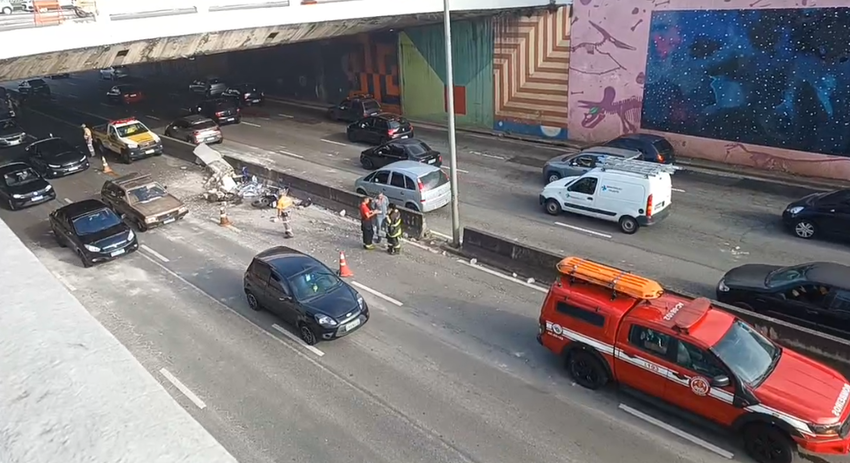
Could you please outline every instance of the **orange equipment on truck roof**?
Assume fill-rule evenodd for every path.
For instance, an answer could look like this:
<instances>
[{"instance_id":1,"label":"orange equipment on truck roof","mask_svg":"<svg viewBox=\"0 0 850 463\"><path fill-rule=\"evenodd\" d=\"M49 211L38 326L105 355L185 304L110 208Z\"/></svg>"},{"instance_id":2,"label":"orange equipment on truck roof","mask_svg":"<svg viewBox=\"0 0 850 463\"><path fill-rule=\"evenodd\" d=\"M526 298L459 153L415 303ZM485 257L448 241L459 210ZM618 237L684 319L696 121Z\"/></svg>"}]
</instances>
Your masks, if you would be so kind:
<instances>
[{"instance_id":1,"label":"orange equipment on truck roof","mask_svg":"<svg viewBox=\"0 0 850 463\"><path fill-rule=\"evenodd\" d=\"M566 257L556 265L558 272L565 276L582 280L586 282L608 288L614 291L636 299L651 300L660 298L664 291L660 284L652 280L618 269L610 267L584 259L576 257Z\"/></svg>"}]
</instances>

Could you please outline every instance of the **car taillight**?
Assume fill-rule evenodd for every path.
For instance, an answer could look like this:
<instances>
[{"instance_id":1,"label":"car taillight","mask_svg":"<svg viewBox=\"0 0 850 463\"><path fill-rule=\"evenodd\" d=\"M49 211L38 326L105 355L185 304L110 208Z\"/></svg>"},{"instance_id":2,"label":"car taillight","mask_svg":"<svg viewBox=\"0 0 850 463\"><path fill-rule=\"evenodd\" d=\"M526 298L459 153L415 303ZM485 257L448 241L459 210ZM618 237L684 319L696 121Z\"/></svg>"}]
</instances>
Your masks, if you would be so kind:
<instances>
[{"instance_id":1,"label":"car taillight","mask_svg":"<svg viewBox=\"0 0 850 463\"><path fill-rule=\"evenodd\" d=\"M244 98L246 100L250 99L250 97L247 93L246 95L245 93Z\"/></svg>"},{"instance_id":2,"label":"car taillight","mask_svg":"<svg viewBox=\"0 0 850 463\"><path fill-rule=\"evenodd\" d=\"M652 216L653 210L653 195L651 194L647 197L646 208L646 217L649 218Z\"/></svg>"},{"instance_id":3,"label":"car taillight","mask_svg":"<svg viewBox=\"0 0 850 463\"><path fill-rule=\"evenodd\" d=\"M220 112L216 112L215 114L217 117L221 117L225 115L226 114L222 111L218 111Z\"/></svg>"},{"instance_id":4,"label":"car taillight","mask_svg":"<svg viewBox=\"0 0 850 463\"><path fill-rule=\"evenodd\" d=\"M394 135L398 130L397 128L393 129L389 129L388 132L387 132L390 137Z\"/></svg>"},{"instance_id":5,"label":"car taillight","mask_svg":"<svg viewBox=\"0 0 850 463\"><path fill-rule=\"evenodd\" d=\"M659 163L663 163L665 160L664 156L663 155L659 153L660 154L657 154L656 158Z\"/></svg>"},{"instance_id":6,"label":"car taillight","mask_svg":"<svg viewBox=\"0 0 850 463\"><path fill-rule=\"evenodd\" d=\"M425 187L420 178L418 181L418 188L420 192L421 192L425 190Z\"/></svg>"},{"instance_id":7,"label":"car taillight","mask_svg":"<svg viewBox=\"0 0 850 463\"><path fill-rule=\"evenodd\" d=\"M236 112L237 114L241 113L241 109L240 108L236 108Z\"/></svg>"},{"instance_id":8,"label":"car taillight","mask_svg":"<svg viewBox=\"0 0 850 463\"><path fill-rule=\"evenodd\" d=\"M442 157L440 154L437 159L438 159L438 162L442 163L443 159L442 161Z\"/></svg>"}]
</instances>

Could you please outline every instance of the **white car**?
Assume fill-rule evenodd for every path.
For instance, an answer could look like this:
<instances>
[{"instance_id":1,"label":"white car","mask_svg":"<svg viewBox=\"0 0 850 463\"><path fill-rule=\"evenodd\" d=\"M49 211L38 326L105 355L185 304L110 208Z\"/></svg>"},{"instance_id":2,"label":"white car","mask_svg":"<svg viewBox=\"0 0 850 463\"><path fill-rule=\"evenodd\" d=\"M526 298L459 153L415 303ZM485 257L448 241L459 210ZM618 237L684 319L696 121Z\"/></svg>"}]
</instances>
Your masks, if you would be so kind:
<instances>
[{"instance_id":1,"label":"white car","mask_svg":"<svg viewBox=\"0 0 850 463\"><path fill-rule=\"evenodd\" d=\"M102 69L99 71L101 79L108 80L116 80L126 78L128 75L128 73L125 66L115 66Z\"/></svg>"},{"instance_id":2,"label":"white car","mask_svg":"<svg viewBox=\"0 0 850 463\"><path fill-rule=\"evenodd\" d=\"M58 0L58 7L61 9L71 9L76 6L77 0ZM24 0L21 7L24 11L29 12L34 12L34 7L33 0Z\"/></svg>"},{"instance_id":3,"label":"white car","mask_svg":"<svg viewBox=\"0 0 850 463\"><path fill-rule=\"evenodd\" d=\"M0 12L4 15L8 15L12 14L14 10L14 6L12 4L10 0L0 0Z\"/></svg>"}]
</instances>

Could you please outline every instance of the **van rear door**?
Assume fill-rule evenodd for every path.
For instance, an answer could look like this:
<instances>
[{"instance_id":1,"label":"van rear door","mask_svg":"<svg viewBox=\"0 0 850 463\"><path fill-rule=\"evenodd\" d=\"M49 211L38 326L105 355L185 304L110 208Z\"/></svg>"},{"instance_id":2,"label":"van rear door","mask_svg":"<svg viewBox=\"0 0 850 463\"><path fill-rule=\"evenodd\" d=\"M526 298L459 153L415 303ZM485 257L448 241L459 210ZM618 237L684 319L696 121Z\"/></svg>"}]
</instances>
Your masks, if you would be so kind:
<instances>
[{"instance_id":1,"label":"van rear door","mask_svg":"<svg viewBox=\"0 0 850 463\"><path fill-rule=\"evenodd\" d=\"M653 202L652 206L654 212L658 212L670 206L672 202L672 182L670 174L665 173L661 173L649 179L650 189L649 194L651 194Z\"/></svg>"}]
</instances>

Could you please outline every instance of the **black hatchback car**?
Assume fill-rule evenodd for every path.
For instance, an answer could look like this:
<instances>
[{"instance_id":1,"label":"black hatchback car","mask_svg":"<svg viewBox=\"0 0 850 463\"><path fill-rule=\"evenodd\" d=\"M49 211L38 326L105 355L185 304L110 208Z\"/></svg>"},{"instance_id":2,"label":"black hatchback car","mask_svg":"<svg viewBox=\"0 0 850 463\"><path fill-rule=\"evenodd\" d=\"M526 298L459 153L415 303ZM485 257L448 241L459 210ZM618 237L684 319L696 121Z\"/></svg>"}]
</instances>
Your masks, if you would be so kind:
<instances>
[{"instance_id":1,"label":"black hatchback car","mask_svg":"<svg viewBox=\"0 0 850 463\"><path fill-rule=\"evenodd\" d=\"M97 263L105 262L136 251L139 246L138 240L129 225L124 222L111 208L99 200L89 199L67 205L52 212L49 217L50 226L58 245L71 248L81 260L83 266L87 268Z\"/></svg>"},{"instance_id":2,"label":"black hatchback car","mask_svg":"<svg viewBox=\"0 0 850 463\"><path fill-rule=\"evenodd\" d=\"M337 105L328 109L328 118L335 121L355 122L364 118L380 114L382 111L381 104L370 95L356 95L345 99Z\"/></svg>"},{"instance_id":3,"label":"black hatchback car","mask_svg":"<svg viewBox=\"0 0 850 463\"><path fill-rule=\"evenodd\" d=\"M824 262L814 262L790 267L756 264L743 265L727 272L717 286L717 299L722 302L737 306L751 311L811 322L829 328L846 332L845 337L850 336L850 267L836 263Z\"/></svg>"},{"instance_id":4,"label":"black hatchback car","mask_svg":"<svg viewBox=\"0 0 850 463\"><path fill-rule=\"evenodd\" d=\"M604 146L626 149L640 152L644 161L666 164L673 164L675 161L675 154L673 146L664 138L657 135L642 133L625 134L604 144Z\"/></svg>"},{"instance_id":5,"label":"black hatchback car","mask_svg":"<svg viewBox=\"0 0 850 463\"><path fill-rule=\"evenodd\" d=\"M353 142L362 142L379 145L386 143L388 141L398 139L406 139L414 137L413 127L411 123L401 116L388 113L382 113L377 115L368 117L351 124L347 128L347 139Z\"/></svg>"},{"instance_id":6,"label":"black hatchback car","mask_svg":"<svg viewBox=\"0 0 850 463\"><path fill-rule=\"evenodd\" d=\"M32 143L25 148L30 164L45 177L50 178L62 177L87 170L91 165L87 155L81 148L73 146L64 139L56 137L50 137Z\"/></svg>"},{"instance_id":7,"label":"black hatchback car","mask_svg":"<svg viewBox=\"0 0 850 463\"><path fill-rule=\"evenodd\" d=\"M21 82L18 87L18 91L21 95L30 96L37 96L48 97L52 94L50 88L46 81L37 77L36 79L29 79Z\"/></svg>"},{"instance_id":8,"label":"black hatchback car","mask_svg":"<svg viewBox=\"0 0 850 463\"><path fill-rule=\"evenodd\" d=\"M264 251L255 256L244 275L244 289L249 306L254 310L267 309L297 328L300 338L308 345L313 345L320 341L331 340L350 334L364 325L370 318L368 306L360 294L345 282L334 272L318 260L288 247L278 246Z\"/></svg>"},{"instance_id":9,"label":"black hatchback car","mask_svg":"<svg viewBox=\"0 0 850 463\"><path fill-rule=\"evenodd\" d=\"M263 105L265 102L265 94L255 85L251 83L241 83L230 87L222 93L222 97L233 98L239 106Z\"/></svg>"},{"instance_id":10,"label":"black hatchback car","mask_svg":"<svg viewBox=\"0 0 850 463\"><path fill-rule=\"evenodd\" d=\"M831 237L841 240L847 240L850 236L850 189L811 194L789 204L785 209L782 216L783 224L799 238L811 239L817 236Z\"/></svg>"},{"instance_id":11,"label":"black hatchback car","mask_svg":"<svg viewBox=\"0 0 850 463\"><path fill-rule=\"evenodd\" d=\"M237 124L241 122L241 111L237 102L230 98L216 98L203 101L191 109L192 114L202 115L213 120L217 125Z\"/></svg>"},{"instance_id":12,"label":"black hatchback car","mask_svg":"<svg viewBox=\"0 0 850 463\"><path fill-rule=\"evenodd\" d=\"M363 167L370 170L382 167L394 162L408 160L419 162L437 167L442 167L442 157L440 152L434 150L424 142L417 139L404 139L400 140L392 140L384 144L377 147L365 150L361 153L360 160Z\"/></svg>"},{"instance_id":13,"label":"black hatchback car","mask_svg":"<svg viewBox=\"0 0 850 463\"><path fill-rule=\"evenodd\" d=\"M51 184L34 170L30 165L20 162L14 162L0 166L0 196L11 210L15 210L47 202L56 199L56 194Z\"/></svg>"}]
</instances>

